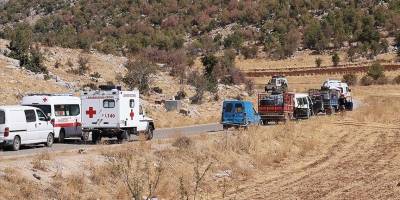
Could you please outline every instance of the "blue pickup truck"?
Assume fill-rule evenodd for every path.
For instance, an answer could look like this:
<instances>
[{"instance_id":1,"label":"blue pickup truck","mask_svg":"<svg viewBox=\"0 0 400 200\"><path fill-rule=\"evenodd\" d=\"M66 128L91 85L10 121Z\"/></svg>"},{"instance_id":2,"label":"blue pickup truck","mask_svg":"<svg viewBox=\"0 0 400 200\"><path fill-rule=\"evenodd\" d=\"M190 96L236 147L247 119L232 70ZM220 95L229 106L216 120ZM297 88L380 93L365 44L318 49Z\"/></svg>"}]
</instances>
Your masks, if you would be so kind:
<instances>
[{"instance_id":1,"label":"blue pickup truck","mask_svg":"<svg viewBox=\"0 0 400 200\"><path fill-rule=\"evenodd\" d=\"M258 113L256 112L252 103L248 101L232 100L226 100L223 102L223 106L221 120L221 125L222 123L224 129L227 129L231 127L239 128L240 127L247 127L250 125L256 125L260 124L260 117Z\"/></svg>"}]
</instances>

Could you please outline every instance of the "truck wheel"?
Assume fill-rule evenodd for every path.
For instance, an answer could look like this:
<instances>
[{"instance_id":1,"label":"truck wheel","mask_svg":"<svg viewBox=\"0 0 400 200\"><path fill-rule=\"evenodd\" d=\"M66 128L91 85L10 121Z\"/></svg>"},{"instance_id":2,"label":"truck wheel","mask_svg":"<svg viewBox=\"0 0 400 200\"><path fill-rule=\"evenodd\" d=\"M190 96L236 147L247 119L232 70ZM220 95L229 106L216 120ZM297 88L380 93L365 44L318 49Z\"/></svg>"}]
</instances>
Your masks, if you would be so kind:
<instances>
[{"instance_id":1,"label":"truck wheel","mask_svg":"<svg viewBox=\"0 0 400 200\"><path fill-rule=\"evenodd\" d=\"M100 134L96 132L92 132L92 143L95 144L99 144L101 140L101 135Z\"/></svg>"},{"instance_id":2,"label":"truck wheel","mask_svg":"<svg viewBox=\"0 0 400 200\"><path fill-rule=\"evenodd\" d=\"M59 135L58 142L60 143L64 143L65 141L65 130L63 129L61 129Z\"/></svg>"},{"instance_id":3,"label":"truck wheel","mask_svg":"<svg viewBox=\"0 0 400 200\"><path fill-rule=\"evenodd\" d=\"M20 148L21 144L21 140L19 136L15 136L13 141L12 148L13 151L18 151Z\"/></svg>"},{"instance_id":4,"label":"truck wheel","mask_svg":"<svg viewBox=\"0 0 400 200\"><path fill-rule=\"evenodd\" d=\"M54 137L52 133L49 133L48 138L47 136L47 140L45 144L46 147L51 147L53 145L54 141Z\"/></svg>"},{"instance_id":5,"label":"truck wheel","mask_svg":"<svg viewBox=\"0 0 400 200\"><path fill-rule=\"evenodd\" d=\"M117 138L119 143L123 143L124 141L128 141L130 140L130 136L128 132L128 131L125 130L121 132L122 133L118 135Z\"/></svg>"}]
</instances>

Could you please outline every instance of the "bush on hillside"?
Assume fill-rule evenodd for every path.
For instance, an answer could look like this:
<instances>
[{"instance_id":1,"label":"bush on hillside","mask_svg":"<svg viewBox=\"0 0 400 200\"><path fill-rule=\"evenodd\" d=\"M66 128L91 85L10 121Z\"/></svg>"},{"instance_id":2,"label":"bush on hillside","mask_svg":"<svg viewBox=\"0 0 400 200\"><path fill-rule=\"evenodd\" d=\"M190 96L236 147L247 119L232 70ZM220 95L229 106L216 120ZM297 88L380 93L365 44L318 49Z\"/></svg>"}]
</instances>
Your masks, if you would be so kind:
<instances>
[{"instance_id":1,"label":"bush on hillside","mask_svg":"<svg viewBox=\"0 0 400 200\"><path fill-rule=\"evenodd\" d=\"M379 80L378 79L385 76L384 71L384 67L378 62L376 62L372 64L368 69L367 75L371 77L375 80Z\"/></svg>"},{"instance_id":2,"label":"bush on hillside","mask_svg":"<svg viewBox=\"0 0 400 200\"><path fill-rule=\"evenodd\" d=\"M337 52L335 52L332 56L332 62L334 66L338 66L339 62L340 62L340 58Z\"/></svg>"},{"instance_id":3,"label":"bush on hillside","mask_svg":"<svg viewBox=\"0 0 400 200\"><path fill-rule=\"evenodd\" d=\"M358 80L357 79L357 75L350 73L352 74L347 74L343 75L342 82L344 82L348 84L349 85L356 85Z\"/></svg>"},{"instance_id":4,"label":"bush on hillside","mask_svg":"<svg viewBox=\"0 0 400 200\"><path fill-rule=\"evenodd\" d=\"M320 68L322 63L322 59L318 57L318 58L315 59L315 63L317 68Z\"/></svg>"},{"instance_id":5,"label":"bush on hillside","mask_svg":"<svg viewBox=\"0 0 400 200\"><path fill-rule=\"evenodd\" d=\"M376 81L375 80L376 84L381 85L385 85L389 83L389 79L385 76L383 76L379 77Z\"/></svg>"},{"instance_id":6,"label":"bush on hillside","mask_svg":"<svg viewBox=\"0 0 400 200\"><path fill-rule=\"evenodd\" d=\"M152 63L143 58L137 58L133 60L129 60L125 65L127 72L123 78L122 76L122 80L128 87L130 89L138 88L141 94L147 94L150 89L150 85L152 82L153 75L155 74L157 70L156 66Z\"/></svg>"},{"instance_id":7,"label":"bush on hillside","mask_svg":"<svg viewBox=\"0 0 400 200\"><path fill-rule=\"evenodd\" d=\"M393 80L393 84L400 84L400 75L396 76Z\"/></svg>"},{"instance_id":8,"label":"bush on hillside","mask_svg":"<svg viewBox=\"0 0 400 200\"><path fill-rule=\"evenodd\" d=\"M241 53L244 57L246 59L251 59L256 58L258 49L259 48L255 45L249 45L251 46L246 46L241 48Z\"/></svg>"},{"instance_id":9,"label":"bush on hillside","mask_svg":"<svg viewBox=\"0 0 400 200\"><path fill-rule=\"evenodd\" d=\"M367 75L363 76L360 80L360 84L363 86L368 86L374 84L374 79L371 77Z\"/></svg>"}]
</instances>

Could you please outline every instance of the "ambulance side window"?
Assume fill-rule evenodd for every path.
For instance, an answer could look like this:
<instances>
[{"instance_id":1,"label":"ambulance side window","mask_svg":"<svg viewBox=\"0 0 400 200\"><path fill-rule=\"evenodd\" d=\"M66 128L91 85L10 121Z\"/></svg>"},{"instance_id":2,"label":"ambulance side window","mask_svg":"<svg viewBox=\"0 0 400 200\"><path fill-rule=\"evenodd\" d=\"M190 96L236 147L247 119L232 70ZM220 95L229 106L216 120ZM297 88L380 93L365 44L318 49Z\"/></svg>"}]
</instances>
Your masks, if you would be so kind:
<instances>
[{"instance_id":1,"label":"ambulance side window","mask_svg":"<svg viewBox=\"0 0 400 200\"><path fill-rule=\"evenodd\" d=\"M129 106L130 104L130 108L134 108L135 104L135 103L134 99L130 99Z\"/></svg>"},{"instance_id":2,"label":"ambulance side window","mask_svg":"<svg viewBox=\"0 0 400 200\"><path fill-rule=\"evenodd\" d=\"M114 108L115 106L115 101L112 99L107 99L103 101L103 107L106 108Z\"/></svg>"}]
</instances>

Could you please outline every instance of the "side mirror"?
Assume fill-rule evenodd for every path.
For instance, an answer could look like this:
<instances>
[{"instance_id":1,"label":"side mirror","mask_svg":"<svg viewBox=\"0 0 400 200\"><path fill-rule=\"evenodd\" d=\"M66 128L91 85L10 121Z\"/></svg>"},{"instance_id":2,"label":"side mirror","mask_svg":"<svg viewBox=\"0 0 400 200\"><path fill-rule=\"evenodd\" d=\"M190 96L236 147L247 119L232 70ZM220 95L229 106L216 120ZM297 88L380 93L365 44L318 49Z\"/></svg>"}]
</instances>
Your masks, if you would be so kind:
<instances>
[{"instance_id":1,"label":"side mirror","mask_svg":"<svg viewBox=\"0 0 400 200\"><path fill-rule=\"evenodd\" d=\"M352 90L351 91L350 87L348 91L351 92Z\"/></svg>"}]
</instances>

